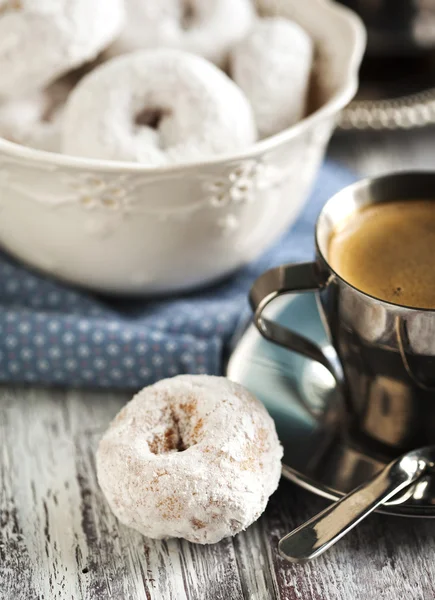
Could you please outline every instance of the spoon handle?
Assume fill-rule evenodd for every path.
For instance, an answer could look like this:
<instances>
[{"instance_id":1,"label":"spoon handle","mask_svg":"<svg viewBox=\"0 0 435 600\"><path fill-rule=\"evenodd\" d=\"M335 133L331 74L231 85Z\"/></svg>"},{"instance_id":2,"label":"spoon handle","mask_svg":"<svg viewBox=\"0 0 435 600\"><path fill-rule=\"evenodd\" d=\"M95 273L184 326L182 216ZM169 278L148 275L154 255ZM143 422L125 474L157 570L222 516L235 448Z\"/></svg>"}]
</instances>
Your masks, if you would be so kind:
<instances>
[{"instance_id":1,"label":"spoon handle","mask_svg":"<svg viewBox=\"0 0 435 600\"><path fill-rule=\"evenodd\" d=\"M423 457L405 456L389 464L376 476L318 514L281 539L279 543L279 551L282 557L292 562L305 562L317 557L333 545L380 505L419 479L430 465Z\"/></svg>"}]
</instances>

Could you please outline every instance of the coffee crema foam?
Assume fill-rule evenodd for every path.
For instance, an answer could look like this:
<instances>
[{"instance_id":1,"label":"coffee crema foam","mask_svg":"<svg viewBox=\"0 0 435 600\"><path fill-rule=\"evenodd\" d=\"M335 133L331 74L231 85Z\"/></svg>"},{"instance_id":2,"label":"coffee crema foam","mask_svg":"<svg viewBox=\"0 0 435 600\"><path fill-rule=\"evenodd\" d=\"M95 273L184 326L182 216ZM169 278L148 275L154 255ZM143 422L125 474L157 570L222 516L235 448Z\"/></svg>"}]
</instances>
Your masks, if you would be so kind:
<instances>
[{"instance_id":1,"label":"coffee crema foam","mask_svg":"<svg viewBox=\"0 0 435 600\"><path fill-rule=\"evenodd\" d=\"M393 303L418 308L428 308L435 309L435 200L416 200L391 202L367 206L355 213L336 227L329 240L328 261L339 276L356 288L374 297Z\"/></svg>"}]
</instances>

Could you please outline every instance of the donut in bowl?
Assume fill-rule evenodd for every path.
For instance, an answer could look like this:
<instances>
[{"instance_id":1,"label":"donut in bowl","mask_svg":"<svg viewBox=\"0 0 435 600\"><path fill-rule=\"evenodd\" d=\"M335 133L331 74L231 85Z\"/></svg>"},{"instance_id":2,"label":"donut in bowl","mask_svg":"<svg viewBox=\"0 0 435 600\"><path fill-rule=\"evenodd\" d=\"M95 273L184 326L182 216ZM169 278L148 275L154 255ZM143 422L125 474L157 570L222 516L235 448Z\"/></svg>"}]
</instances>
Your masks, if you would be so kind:
<instances>
[{"instance_id":1,"label":"donut in bowl","mask_svg":"<svg viewBox=\"0 0 435 600\"><path fill-rule=\"evenodd\" d=\"M138 162L151 166L195 162L214 155L234 151L248 146L256 140L256 128L251 106L241 90L222 71L201 57L171 49L157 49L132 53L117 57L96 68L80 82L68 98L63 119L62 148L64 153L83 157Z\"/></svg>"},{"instance_id":2,"label":"donut in bowl","mask_svg":"<svg viewBox=\"0 0 435 600\"><path fill-rule=\"evenodd\" d=\"M282 17L259 18L246 37L231 49L229 70L233 79L245 93L253 108L260 137L265 138L285 130L299 121L305 116L308 92L313 59L313 42L307 33L297 23Z\"/></svg>"},{"instance_id":3,"label":"donut in bowl","mask_svg":"<svg viewBox=\"0 0 435 600\"><path fill-rule=\"evenodd\" d=\"M169 47L195 53L222 66L225 62L230 48L247 34L255 18L255 12L251 0L157 0L126 0L126 24L121 34L108 51L114 55L144 48Z\"/></svg>"},{"instance_id":4,"label":"donut in bowl","mask_svg":"<svg viewBox=\"0 0 435 600\"><path fill-rule=\"evenodd\" d=\"M65 102L75 83L75 77L58 79L43 90L36 91L24 97L10 99L0 103L0 136L10 141L37 149L54 152L60 152L61 121Z\"/></svg>"},{"instance_id":5,"label":"donut in bowl","mask_svg":"<svg viewBox=\"0 0 435 600\"><path fill-rule=\"evenodd\" d=\"M281 471L282 448L278 440L274 423L262 404L243 387L222 377L185 375L161 381L141 391L119 413L100 442L97 454L98 481L112 510L121 522L152 538L180 537L196 543L214 543L243 530L258 518L264 510L270 496L277 487Z\"/></svg>"},{"instance_id":6,"label":"donut in bowl","mask_svg":"<svg viewBox=\"0 0 435 600\"><path fill-rule=\"evenodd\" d=\"M43 88L68 71L92 59L114 39L121 29L124 18L124 5L122 0L0 0L0 98L22 97L36 90Z\"/></svg>"}]
</instances>

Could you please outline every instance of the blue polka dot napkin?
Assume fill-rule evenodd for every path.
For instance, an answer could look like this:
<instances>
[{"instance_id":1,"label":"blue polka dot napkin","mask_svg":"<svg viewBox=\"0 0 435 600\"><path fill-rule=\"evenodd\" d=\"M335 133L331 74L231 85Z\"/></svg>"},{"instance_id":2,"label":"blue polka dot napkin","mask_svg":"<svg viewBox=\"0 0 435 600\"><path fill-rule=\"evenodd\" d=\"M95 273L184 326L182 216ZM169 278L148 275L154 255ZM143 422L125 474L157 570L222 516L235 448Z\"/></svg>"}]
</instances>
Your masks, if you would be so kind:
<instances>
[{"instance_id":1,"label":"blue polka dot napkin","mask_svg":"<svg viewBox=\"0 0 435 600\"><path fill-rule=\"evenodd\" d=\"M247 294L254 279L265 270L280 263L310 259L313 254L313 225L323 204L333 193L354 180L353 174L332 163L327 163L322 168L314 191L298 221L279 243L261 258L221 284L186 295L156 300L116 300L94 296L31 272L8 256L0 253L0 381L112 388L138 388L162 378L183 373L221 374L235 331L248 314Z\"/></svg>"}]
</instances>

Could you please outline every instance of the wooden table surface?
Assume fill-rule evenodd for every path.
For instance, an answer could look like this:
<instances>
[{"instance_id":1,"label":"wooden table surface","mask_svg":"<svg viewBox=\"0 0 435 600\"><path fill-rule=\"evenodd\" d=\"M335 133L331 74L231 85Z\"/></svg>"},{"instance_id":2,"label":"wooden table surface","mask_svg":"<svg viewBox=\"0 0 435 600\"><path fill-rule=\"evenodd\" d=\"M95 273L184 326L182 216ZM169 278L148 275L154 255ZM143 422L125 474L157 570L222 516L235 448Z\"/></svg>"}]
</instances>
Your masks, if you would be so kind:
<instances>
[{"instance_id":1,"label":"wooden table surface","mask_svg":"<svg viewBox=\"0 0 435 600\"><path fill-rule=\"evenodd\" d=\"M297 600L400 600L434 600L435 593L435 520L416 520L374 515L344 539L325 556L308 565L289 565L277 556L277 543L280 537L323 507L326 502L283 480L262 518L242 534L212 546L200 546L177 540L162 542L150 540L118 524L105 503L96 481L94 455L97 441L111 419L127 399L125 395L115 394L10 388L0 388L0 600L101 600L105 599L126 600L152 599L161 600ZM335 137L329 154L365 174L378 173L390 169L435 167L435 131L426 130L402 133L357 134Z\"/></svg>"}]
</instances>

